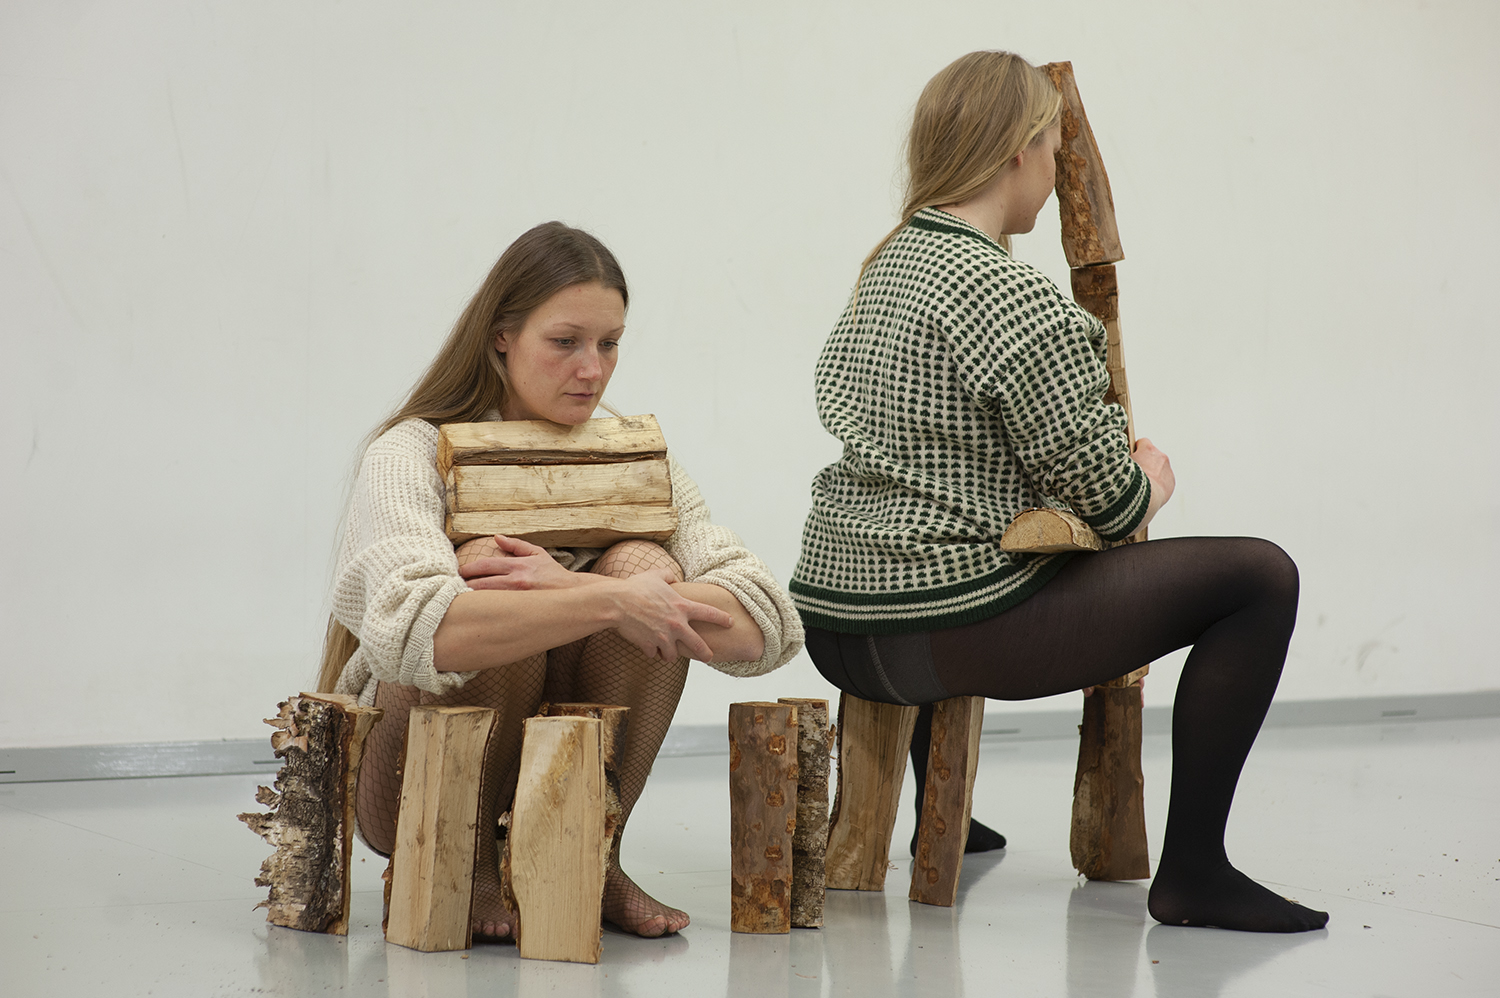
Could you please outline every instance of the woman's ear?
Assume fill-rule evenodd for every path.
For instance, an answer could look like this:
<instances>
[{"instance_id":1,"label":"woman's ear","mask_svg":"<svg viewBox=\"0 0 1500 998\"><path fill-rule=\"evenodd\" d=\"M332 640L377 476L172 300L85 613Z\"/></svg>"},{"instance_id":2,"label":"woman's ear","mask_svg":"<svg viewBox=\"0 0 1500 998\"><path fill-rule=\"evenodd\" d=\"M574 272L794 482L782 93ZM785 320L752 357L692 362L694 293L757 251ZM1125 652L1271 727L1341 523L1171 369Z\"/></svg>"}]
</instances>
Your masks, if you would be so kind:
<instances>
[{"instance_id":1,"label":"woman's ear","mask_svg":"<svg viewBox=\"0 0 1500 998\"><path fill-rule=\"evenodd\" d=\"M506 334L502 331L498 331L494 334L493 341L494 348L497 352L503 354L507 352L508 346L506 338Z\"/></svg>"}]
</instances>

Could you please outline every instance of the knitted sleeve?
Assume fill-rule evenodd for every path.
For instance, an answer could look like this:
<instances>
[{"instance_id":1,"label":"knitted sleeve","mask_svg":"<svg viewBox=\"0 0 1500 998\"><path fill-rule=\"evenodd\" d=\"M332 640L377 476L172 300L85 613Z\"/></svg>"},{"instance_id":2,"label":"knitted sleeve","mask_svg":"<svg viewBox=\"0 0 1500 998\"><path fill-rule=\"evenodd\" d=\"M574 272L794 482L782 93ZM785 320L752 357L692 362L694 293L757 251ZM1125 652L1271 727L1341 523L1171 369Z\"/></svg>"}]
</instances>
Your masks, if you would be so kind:
<instances>
[{"instance_id":1,"label":"knitted sleeve","mask_svg":"<svg viewBox=\"0 0 1500 998\"><path fill-rule=\"evenodd\" d=\"M682 568L685 581L717 585L733 595L761 628L765 646L763 656L756 662L709 662L712 668L732 676L745 677L765 674L787 663L803 645L803 631L800 618L785 590L780 587L768 567L744 546L735 532L711 522L709 509L696 485L674 458L670 462L674 502L679 516L679 527L664 546Z\"/></svg>"},{"instance_id":2,"label":"knitted sleeve","mask_svg":"<svg viewBox=\"0 0 1500 998\"><path fill-rule=\"evenodd\" d=\"M1065 297L1048 278L1025 263L1009 261L993 276L1000 289L985 311L983 297L967 315L956 313L952 333L960 378L971 397L1001 417L1012 451L1039 493L1068 505L1107 540L1119 540L1137 530L1150 500L1150 482L1130 454L1123 407L1102 402L1108 383L1106 334L1102 322Z\"/></svg>"},{"instance_id":3,"label":"knitted sleeve","mask_svg":"<svg viewBox=\"0 0 1500 998\"><path fill-rule=\"evenodd\" d=\"M400 423L375 440L365 453L353 490L334 581L333 613L360 641L359 651L346 667L339 689L362 687L369 676L440 694L462 686L474 672L438 672L433 663L433 635L455 597L469 588L459 574L454 549L444 531L444 487L436 471L437 430L425 421L412 419Z\"/></svg>"}]
</instances>

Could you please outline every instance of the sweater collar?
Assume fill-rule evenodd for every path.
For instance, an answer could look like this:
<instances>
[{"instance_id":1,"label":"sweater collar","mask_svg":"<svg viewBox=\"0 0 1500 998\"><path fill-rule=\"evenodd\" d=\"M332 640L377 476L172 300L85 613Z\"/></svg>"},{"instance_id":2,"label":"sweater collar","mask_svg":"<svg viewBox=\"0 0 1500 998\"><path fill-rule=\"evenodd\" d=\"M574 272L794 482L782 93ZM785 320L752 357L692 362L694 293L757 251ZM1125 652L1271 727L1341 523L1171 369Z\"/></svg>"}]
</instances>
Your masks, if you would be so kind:
<instances>
[{"instance_id":1,"label":"sweater collar","mask_svg":"<svg viewBox=\"0 0 1500 998\"><path fill-rule=\"evenodd\" d=\"M928 231L939 232L975 238L981 241L987 246L999 250L1009 256L1004 247L982 230L965 220L935 207L925 207L916 212L908 223L912 227Z\"/></svg>"}]
</instances>

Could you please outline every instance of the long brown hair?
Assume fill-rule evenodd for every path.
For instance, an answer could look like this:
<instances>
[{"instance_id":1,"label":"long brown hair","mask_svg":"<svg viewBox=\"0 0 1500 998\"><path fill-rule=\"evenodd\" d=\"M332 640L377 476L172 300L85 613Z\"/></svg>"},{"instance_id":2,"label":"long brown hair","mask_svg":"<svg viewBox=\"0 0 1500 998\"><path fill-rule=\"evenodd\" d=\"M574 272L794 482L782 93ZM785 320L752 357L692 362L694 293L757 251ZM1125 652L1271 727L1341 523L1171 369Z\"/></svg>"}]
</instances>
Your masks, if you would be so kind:
<instances>
[{"instance_id":1,"label":"long brown hair","mask_svg":"<svg viewBox=\"0 0 1500 998\"><path fill-rule=\"evenodd\" d=\"M564 288L583 283L597 283L619 292L627 308L630 298L624 275L614 255L597 239L585 231L554 221L535 226L516 239L502 254L453 327L447 339L404 403L375 429L365 441L365 446L401 421L415 417L433 424L480 421L492 410L502 410L510 392L504 357L494 349L495 334L519 329L533 310ZM318 692L332 692L345 664L359 646L358 638L330 615L325 637L317 686Z\"/></svg>"},{"instance_id":2,"label":"long brown hair","mask_svg":"<svg viewBox=\"0 0 1500 998\"><path fill-rule=\"evenodd\" d=\"M892 238L920 209L964 202L982 191L1015 156L1028 147L1041 133L1059 120L1063 99L1044 72L1012 52L980 51L964 55L932 77L918 99L906 147L907 181L900 223L866 256L861 274Z\"/></svg>"}]
</instances>

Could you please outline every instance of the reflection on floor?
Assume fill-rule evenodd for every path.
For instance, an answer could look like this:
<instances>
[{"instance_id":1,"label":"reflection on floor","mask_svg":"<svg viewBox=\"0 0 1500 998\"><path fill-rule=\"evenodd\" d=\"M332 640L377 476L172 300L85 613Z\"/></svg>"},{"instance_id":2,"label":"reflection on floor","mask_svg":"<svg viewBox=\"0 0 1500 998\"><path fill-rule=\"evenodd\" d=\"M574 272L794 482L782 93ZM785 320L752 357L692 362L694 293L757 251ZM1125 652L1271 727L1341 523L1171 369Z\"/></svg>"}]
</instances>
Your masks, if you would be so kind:
<instances>
[{"instance_id":1,"label":"reflection on floor","mask_svg":"<svg viewBox=\"0 0 1500 998\"><path fill-rule=\"evenodd\" d=\"M265 895L251 881L267 849L233 818L253 806L254 776L11 785L0 790L0 996L386 995L397 996L663 995L808 996L844 995L1373 996L1494 995L1500 965L1500 719L1265 730L1248 766L1231 823L1230 854L1243 869L1287 895L1333 914L1327 931L1284 937L1157 926L1145 914L1146 884L1080 882L1069 867L1067 842L1074 745L1064 740L984 744L974 812L1010 837L1009 850L967 859L955 909L930 908L905 900L909 864L902 845L885 894L830 893L826 927L773 938L729 933L725 760L722 756L660 760L626 839L627 865L646 889L693 914L694 925L676 937L651 942L608 932L598 967L521 961L512 946L484 946L465 954L422 954L385 944L379 934L381 861L361 848L357 858L353 929L346 940L268 927L252 906ZM1159 844L1170 761L1166 737L1151 736L1145 750L1149 830ZM912 830L908 812L894 839L904 845Z\"/></svg>"}]
</instances>

